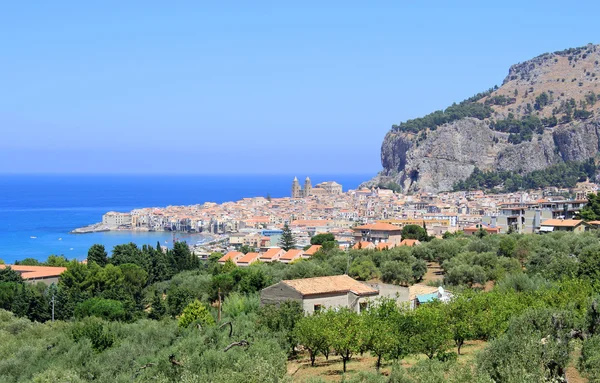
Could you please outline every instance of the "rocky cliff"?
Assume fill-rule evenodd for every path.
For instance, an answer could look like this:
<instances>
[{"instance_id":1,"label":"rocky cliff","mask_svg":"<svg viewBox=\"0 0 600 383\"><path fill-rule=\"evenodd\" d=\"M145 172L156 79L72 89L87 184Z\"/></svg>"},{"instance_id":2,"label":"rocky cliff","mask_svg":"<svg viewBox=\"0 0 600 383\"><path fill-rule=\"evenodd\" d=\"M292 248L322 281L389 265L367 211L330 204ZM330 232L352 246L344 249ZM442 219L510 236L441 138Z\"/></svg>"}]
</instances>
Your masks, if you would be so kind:
<instances>
[{"instance_id":1,"label":"rocky cliff","mask_svg":"<svg viewBox=\"0 0 600 383\"><path fill-rule=\"evenodd\" d=\"M365 185L374 185L391 182L401 185L404 191L436 192L450 190L456 182L467 178L477 166L481 170L512 170L523 174L565 161L582 161L596 156L600 146L600 86L600 46L588 46L542 55L523 63L513 65L502 85L474 97L454 107L396 125L385 135L381 150L382 172Z\"/></svg>"}]
</instances>

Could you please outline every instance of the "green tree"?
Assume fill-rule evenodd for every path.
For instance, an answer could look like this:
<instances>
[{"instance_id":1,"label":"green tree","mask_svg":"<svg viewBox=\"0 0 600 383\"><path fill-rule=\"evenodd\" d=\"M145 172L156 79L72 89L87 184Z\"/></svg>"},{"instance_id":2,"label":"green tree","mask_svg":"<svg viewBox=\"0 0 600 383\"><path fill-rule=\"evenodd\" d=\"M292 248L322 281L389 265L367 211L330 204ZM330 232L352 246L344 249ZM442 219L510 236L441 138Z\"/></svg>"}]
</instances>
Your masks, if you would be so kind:
<instances>
[{"instance_id":1,"label":"green tree","mask_svg":"<svg viewBox=\"0 0 600 383\"><path fill-rule=\"evenodd\" d=\"M588 203L581 209L577 215L579 219L582 219L587 221L591 221L600 219L600 193L589 193L587 199L588 197Z\"/></svg>"},{"instance_id":2,"label":"green tree","mask_svg":"<svg viewBox=\"0 0 600 383\"><path fill-rule=\"evenodd\" d=\"M461 348L466 340L475 339L477 324L473 321L477 318L475 314L475 307L471 302L473 294L466 292L454 297L451 302L443 306L446 312L446 316L448 320L448 324L459 355L461 354Z\"/></svg>"},{"instance_id":3,"label":"green tree","mask_svg":"<svg viewBox=\"0 0 600 383\"><path fill-rule=\"evenodd\" d=\"M414 239L418 240L422 242L428 241L429 238L426 230L422 227L418 225L406 225L402 228L401 235L401 239Z\"/></svg>"},{"instance_id":4,"label":"green tree","mask_svg":"<svg viewBox=\"0 0 600 383\"><path fill-rule=\"evenodd\" d=\"M177 242L173 245L173 249L171 251L174 263L177 271L182 272L180 271L191 270L199 267L199 261L197 257L191 251L189 247L186 242Z\"/></svg>"},{"instance_id":5,"label":"green tree","mask_svg":"<svg viewBox=\"0 0 600 383\"><path fill-rule=\"evenodd\" d=\"M329 334L330 337L329 342L338 355L342 356L343 366L343 372L346 373L347 362L351 359L352 355L360 350L361 344L362 322L358 314L354 311L347 308L341 308L333 314L329 325L330 329Z\"/></svg>"},{"instance_id":6,"label":"green tree","mask_svg":"<svg viewBox=\"0 0 600 383\"><path fill-rule=\"evenodd\" d=\"M0 269L0 282L16 282L21 283L24 281L23 280L20 274L12 269L11 267L8 267Z\"/></svg>"},{"instance_id":7,"label":"green tree","mask_svg":"<svg viewBox=\"0 0 600 383\"><path fill-rule=\"evenodd\" d=\"M378 270L375 264L370 258L362 257L353 261L348 273L351 276L357 279L365 281L375 277L378 275Z\"/></svg>"},{"instance_id":8,"label":"green tree","mask_svg":"<svg viewBox=\"0 0 600 383\"><path fill-rule=\"evenodd\" d=\"M157 291L155 291L151 304L151 310L148 316L152 319L159 320L163 318L166 314L166 306L161 294Z\"/></svg>"},{"instance_id":9,"label":"green tree","mask_svg":"<svg viewBox=\"0 0 600 383\"><path fill-rule=\"evenodd\" d=\"M239 251L243 253L244 254L246 254L250 252L254 252L255 250L254 248L248 245L242 245Z\"/></svg>"},{"instance_id":10,"label":"green tree","mask_svg":"<svg viewBox=\"0 0 600 383\"><path fill-rule=\"evenodd\" d=\"M414 311L412 318L412 338L411 336L412 349L416 352L425 354L431 360L437 353L446 351L452 338L452 334L442 307L442 303L436 302L432 302L421 306Z\"/></svg>"},{"instance_id":11,"label":"green tree","mask_svg":"<svg viewBox=\"0 0 600 383\"><path fill-rule=\"evenodd\" d=\"M104 299L99 297L95 297L84 301L78 305L75 311L75 316L79 318L93 316L108 320L124 320L127 315L125 308L122 302L110 299Z\"/></svg>"},{"instance_id":12,"label":"green tree","mask_svg":"<svg viewBox=\"0 0 600 383\"><path fill-rule=\"evenodd\" d=\"M298 342L296 336L295 330L296 324L304 317L304 312L301 304L296 301L286 301L276 305L265 305L260 308L258 312L259 320L259 325L265 327L274 332L282 334L285 341L285 346L290 354L295 354L295 348Z\"/></svg>"},{"instance_id":13,"label":"green tree","mask_svg":"<svg viewBox=\"0 0 600 383\"><path fill-rule=\"evenodd\" d=\"M198 300L195 300L187 306L183 311L178 321L178 327L183 328L189 327L190 324L198 324L203 327L215 324L215 321L209 310L207 306Z\"/></svg>"},{"instance_id":14,"label":"green tree","mask_svg":"<svg viewBox=\"0 0 600 383\"><path fill-rule=\"evenodd\" d=\"M312 237L310 241L311 245L321 245L324 250L330 250L337 247L337 242L335 239L334 235L331 233L321 233Z\"/></svg>"},{"instance_id":15,"label":"green tree","mask_svg":"<svg viewBox=\"0 0 600 383\"><path fill-rule=\"evenodd\" d=\"M329 342L329 338L327 335L327 323L322 319L326 316L316 313L314 315L301 318L297 323L294 330L297 341L308 350L311 362L311 366L314 366L315 360L318 353L322 350L330 348Z\"/></svg>"},{"instance_id":16,"label":"green tree","mask_svg":"<svg viewBox=\"0 0 600 383\"><path fill-rule=\"evenodd\" d=\"M379 372L383 356L392 356L397 348L396 342L398 341L393 329L398 325L399 313L396 301L392 299L386 299L384 298L377 301L366 311L361 314L363 322L361 328L365 335L362 340L363 346L375 356L377 357L376 364L376 368Z\"/></svg>"},{"instance_id":17,"label":"green tree","mask_svg":"<svg viewBox=\"0 0 600 383\"><path fill-rule=\"evenodd\" d=\"M283 228L283 232L280 239L279 244L279 245L282 249L287 251L296 247L296 240L288 224L286 223Z\"/></svg>"},{"instance_id":18,"label":"green tree","mask_svg":"<svg viewBox=\"0 0 600 383\"><path fill-rule=\"evenodd\" d=\"M100 266L105 266L108 262L108 255L106 251L104 246L100 244L93 244L88 251L87 262L90 263L94 262Z\"/></svg>"}]
</instances>

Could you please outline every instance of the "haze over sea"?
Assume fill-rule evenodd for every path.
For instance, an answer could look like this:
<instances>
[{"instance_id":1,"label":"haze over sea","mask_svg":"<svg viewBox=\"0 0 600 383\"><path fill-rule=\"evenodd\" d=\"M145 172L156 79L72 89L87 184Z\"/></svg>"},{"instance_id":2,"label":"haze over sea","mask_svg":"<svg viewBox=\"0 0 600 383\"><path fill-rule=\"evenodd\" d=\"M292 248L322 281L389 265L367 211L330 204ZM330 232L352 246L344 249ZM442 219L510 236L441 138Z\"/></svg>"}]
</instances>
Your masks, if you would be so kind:
<instances>
[{"instance_id":1,"label":"haze over sea","mask_svg":"<svg viewBox=\"0 0 600 383\"><path fill-rule=\"evenodd\" d=\"M0 175L0 259L8 263L29 257L44 261L49 254L64 255L68 258L84 259L91 244L102 243L108 251L118 244L133 242L139 245L148 244L155 246L158 241L169 246L173 235L168 232L109 232L73 235L68 233L73 229L101 221L102 215L108 211L129 211L136 208L200 204L207 202L218 202L235 201L245 197L265 196L280 197L289 196L293 175L76 175ZM313 185L323 181L334 180L342 184L345 191L356 187L371 175L310 175ZM202 239L202 235L177 233L177 238L193 243ZM306 174L296 174L302 183Z\"/></svg>"}]
</instances>

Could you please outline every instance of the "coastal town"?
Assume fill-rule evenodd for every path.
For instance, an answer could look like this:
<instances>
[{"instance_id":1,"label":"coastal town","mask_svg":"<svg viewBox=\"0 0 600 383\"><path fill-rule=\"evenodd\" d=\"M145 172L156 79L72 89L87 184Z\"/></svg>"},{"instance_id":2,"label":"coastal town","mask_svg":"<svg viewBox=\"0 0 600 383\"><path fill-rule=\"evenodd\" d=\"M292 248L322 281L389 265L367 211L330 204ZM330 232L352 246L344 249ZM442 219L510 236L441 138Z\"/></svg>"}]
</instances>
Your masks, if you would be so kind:
<instances>
[{"instance_id":1,"label":"coastal town","mask_svg":"<svg viewBox=\"0 0 600 383\"><path fill-rule=\"evenodd\" d=\"M188 206L149 207L126 212L108 212L102 216L102 222L79 231L131 230L146 231L173 231L175 241L177 232L205 234L209 240L189 244L200 257L215 252L227 252L244 246L264 252L277 246L285 224L289 225L300 248L309 246L311 237L320 233L332 233L341 247L393 247L401 243L399 232L405 225L417 225L425 228L429 236L441 237L446 233L461 231L468 235L484 229L490 234L509 233L537 233L570 228L564 225L575 225L582 228L591 224L572 219L587 202L586 195L598 191L598 185L590 182L579 183L575 189L550 188L501 194L490 194L480 190L406 195L379 187L361 188L344 192L342 185L334 181L324 182L313 186L308 176L301 185L297 178L292 181L290 196L281 198L259 197L244 198L238 201L219 204L211 202Z\"/></svg>"}]
</instances>

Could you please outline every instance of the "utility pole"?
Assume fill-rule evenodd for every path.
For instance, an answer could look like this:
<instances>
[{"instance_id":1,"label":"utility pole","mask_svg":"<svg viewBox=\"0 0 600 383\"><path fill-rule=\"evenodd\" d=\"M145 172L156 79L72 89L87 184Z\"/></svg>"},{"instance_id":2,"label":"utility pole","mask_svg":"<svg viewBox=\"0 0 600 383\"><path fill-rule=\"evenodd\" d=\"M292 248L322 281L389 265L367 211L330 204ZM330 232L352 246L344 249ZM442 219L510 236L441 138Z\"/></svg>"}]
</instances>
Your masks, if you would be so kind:
<instances>
[{"instance_id":1,"label":"utility pole","mask_svg":"<svg viewBox=\"0 0 600 383\"><path fill-rule=\"evenodd\" d=\"M221 290L219 287L218 292L218 323L222 322L221 321L221 305L222 307L221 300Z\"/></svg>"},{"instance_id":2,"label":"utility pole","mask_svg":"<svg viewBox=\"0 0 600 383\"><path fill-rule=\"evenodd\" d=\"M52 309L52 322L54 322L55 314L55 297L54 293L53 293L51 301Z\"/></svg>"}]
</instances>

